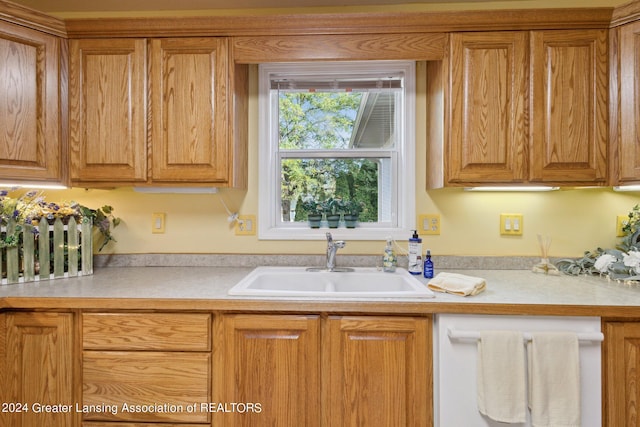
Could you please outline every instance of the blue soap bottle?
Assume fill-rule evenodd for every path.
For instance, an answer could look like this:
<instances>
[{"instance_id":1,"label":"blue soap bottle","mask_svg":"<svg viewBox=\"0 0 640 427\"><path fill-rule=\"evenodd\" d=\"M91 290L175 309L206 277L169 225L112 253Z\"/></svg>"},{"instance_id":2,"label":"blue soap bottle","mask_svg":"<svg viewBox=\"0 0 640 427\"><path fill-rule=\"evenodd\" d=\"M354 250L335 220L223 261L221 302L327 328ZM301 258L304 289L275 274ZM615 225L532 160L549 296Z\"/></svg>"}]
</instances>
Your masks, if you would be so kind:
<instances>
[{"instance_id":1,"label":"blue soap bottle","mask_svg":"<svg viewBox=\"0 0 640 427\"><path fill-rule=\"evenodd\" d=\"M430 250L427 250L427 251L424 263L424 268L423 273L425 278L429 278L429 279L434 277L434 265L431 256Z\"/></svg>"}]
</instances>

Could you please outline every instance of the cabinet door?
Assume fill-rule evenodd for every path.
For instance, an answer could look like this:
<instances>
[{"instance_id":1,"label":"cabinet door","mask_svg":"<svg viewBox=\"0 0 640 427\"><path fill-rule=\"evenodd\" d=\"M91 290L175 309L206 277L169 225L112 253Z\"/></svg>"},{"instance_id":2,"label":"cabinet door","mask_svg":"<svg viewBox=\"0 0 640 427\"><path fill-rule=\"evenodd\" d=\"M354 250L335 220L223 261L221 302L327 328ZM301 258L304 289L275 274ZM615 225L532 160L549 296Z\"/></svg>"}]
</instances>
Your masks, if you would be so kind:
<instances>
[{"instance_id":1,"label":"cabinet door","mask_svg":"<svg viewBox=\"0 0 640 427\"><path fill-rule=\"evenodd\" d=\"M64 182L67 178L63 176L59 85L60 81L60 41L56 37L8 23L0 23L0 178L7 180L49 181Z\"/></svg>"},{"instance_id":2,"label":"cabinet door","mask_svg":"<svg viewBox=\"0 0 640 427\"><path fill-rule=\"evenodd\" d=\"M605 376L604 397L605 401L603 406L605 421L604 425L609 427L624 426L629 427L640 426L640 389L638 385L640 381L640 332L640 322L606 322L605 327L605 358L603 364L606 370Z\"/></svg>"},{"instance_id":3,"label":"cabinet door","mask_svg":"<svg viewBox=\"0 0 640 427\"><path fill-rule=\"evenodd\" d=\"M326 359L323 364L327 369L323 376L327 378L323 393L326 405L324 411L324 425L333 427L348 426L376 426L380 427L421 426L432 426L432 369L430 320L422 318L365 317L329 317Z\"/></svg>"},{"instance_id":4,"label":"cabinet door","mask_svg":"<svg viewBox=\"0 0 640 427\"><path fill-rule=\"evenodd\" d=\"M451 124L449 152L448 179L449 183L490 183L521 182L526 179L526 155L528 131L527 125L528 77L527 32L492 32L488 33L464 33L451 35L451 99L450 104Z\"/></svg>"},{"instance_id":5,"label":"cabinet door","mask_svg":"<svg viewBox=\"0 0 640 427\"><path fill-rule=\"evenodd\" d=\"M639 67L640 59L640 21L620 27L620 71L619 75L620 87L619 99L620 103L619 113L620 117L620 137L617 155L618 159L618 179L620 183L640 181L640 71Z\"/></svg>"},{"instance_id":6,"label":"cabinet door","mask_svg":"<svg viewBox=\"0 0 640 427\"><path fill-rule=\"evenodd\" d=\"M146 117L145 86L146 76L145 41L140 39L110 39L106 40L70 40L70 158L71 178L73 182L104 183L134 183L146 180Z\"/></svg>"},{"instance_id":7,"label":"cabinet door","mask_svg":"<svg viewBox=\"0 0 640 427\"><path fill-rule=\"evenodd\" d=\"M7 386L4 402L19 402L28 404L28 411L5 414L10 421L7 425L18 427L45 426L52 427L66 427L76 425L76 415L73 411L58 413L46 411L38 413L33 405L38 404L75 408L73 362L73 314L67 313L23 312L25 313L8 313L6 319L6 359L7 363L6 378L3 387Z\"/></svg>"},{"instance_id":8,"label":"cabinet door","mask_svg":"<svg viewBox=\"0 0 640 427\"><path fill-rule=\"evenodd\" d=\"M214 373L214 402L239 402L261 406L259 410L246 407L244 412L215 412L214 425L239 427L246 426L306 426L311 427L320 425L320 358L320 321L318 316L274 315L225 315L217 325L217 336L214 342L215 366L224 367Z\"/></svg>"},{"instance_id":9,"label":"cabinet door","mask_svg":"<svg viewBox=\"0 0 640 427\"><path fill-rule=\"evenodd\" d=\"M532 83L531 134L531 159L530 180L543 183L605 184L607 179L608 68L607 30L559 30L555 31L535 31L531 33L531 79Z\"/></svg>"},{"instance_id":10,"label":"cabinet door","mask_svg":"<svg viewBox=\"0 0 640 427\"><path fill-rule=\"evenodd\" d=\"M223 38L200 38L194 39L151 39L151 79L150 83L152 120L152 178L154 182L192 182L227 183L229 178L228 110L228 41Z\"/></svg>"}]
</instances>

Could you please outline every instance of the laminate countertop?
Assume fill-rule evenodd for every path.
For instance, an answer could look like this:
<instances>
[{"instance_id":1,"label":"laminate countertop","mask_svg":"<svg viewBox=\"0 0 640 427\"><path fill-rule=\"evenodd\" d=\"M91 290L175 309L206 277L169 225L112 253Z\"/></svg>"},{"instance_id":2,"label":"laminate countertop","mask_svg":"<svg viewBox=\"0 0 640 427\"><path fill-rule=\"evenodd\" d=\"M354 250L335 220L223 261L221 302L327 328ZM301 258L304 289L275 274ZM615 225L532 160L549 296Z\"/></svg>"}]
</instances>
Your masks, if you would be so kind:
<instances>
[{"instance_id":1,"label":"laminate countertop","mask_svg":"<svg viewBox=\"0 0 640 427\"><path fill-rule=\"evenodd\" d=\"M96 269L93 275L11 285L0 285L0 309L168 310L221 311L256 311L388 314L423 314L446 313L560 315L584 315L614 318L640 318L640 286L613 282L601 277L536 274L528 270L447 270L486 279L487 289L478 295L465 297L440 293L433 298L372 298L366 299L344 298L340 299L318 298L262 298L228 295L227 291L254 269L246 267L109 267Z\"/></svg>"}]
</instances>

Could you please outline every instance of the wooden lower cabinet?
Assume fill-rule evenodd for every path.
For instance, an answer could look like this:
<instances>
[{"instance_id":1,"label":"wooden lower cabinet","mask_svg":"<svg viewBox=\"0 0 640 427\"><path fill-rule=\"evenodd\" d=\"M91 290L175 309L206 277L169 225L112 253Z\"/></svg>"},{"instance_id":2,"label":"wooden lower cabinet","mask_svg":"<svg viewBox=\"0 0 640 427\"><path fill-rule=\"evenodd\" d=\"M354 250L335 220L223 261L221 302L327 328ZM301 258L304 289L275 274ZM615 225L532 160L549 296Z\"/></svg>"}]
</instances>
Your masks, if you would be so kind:
<instances>
[{"instance_id":1,"label":"wooden lower cabinet","mask_svg":"<svg viewBox=\"0 0 640 427\"><path fill-rule=\"evenodd\" d=\"M222 315L217 325L214 343L214 365L222 367L214 373L214 402L230 404L241 403L246 405L243 411L214 413L214 425L235 427L262 426L304 426L309 427L320 426L320 317L316 315Z\"/></svg>"},{"instance_id":2,"label":"wooden lower cabinet","mask_svg":"<svg viewBox=\"0 0 640 427\"><path fill-rule=\"evenodd\" d=\"M329 427L352 426L400 427L432 425L432 395L431 323L428 318L414 317L356 316L322 318L318 316L275 315L223 315L218 323L214 366L222 366L222 371L214 373L214 402L239 402L260 404L260 412L232 413L219 413L214 415L214 426L322 426Z\"/></svg>"},{"instance_id":3,"label":"wooden lower cabinet","mask_svg":"<svg viewBox=\"0 0 640 427\"><path fill-rule=\"evenodd\" d=\"M640 426L640 322L613 322L604 322L605 341L603 367L605 371L605 377L603 395L604 425L610 427L624 426L629 427Z\"/></svg>"},{"instance_id":4,"label":"wooden lower cabinet","mask_svg":"<svg viewBox=\"0 0 640 427\"><path fill-rule=\"evenodd\" d=\"M188 423L204 423L210 426L211 418L209 411L202 411L200 404L211 402L211 313L153 312L132 313L83 313L82 318L83 342L82 363L82 409L83 427L113 426L124 427L137 426L141 423L160 423L164 426L181 426ZM120 421L124 423L102 423L98 421Z\"/></svg>"},{"instance_id":5,"label":"wooden lower cabinet","mask_svg":"<svg viewBox=\"0 0 640 427\"><path fill-rule=\"evenodd\" d=\"M326 382L323 392L324 404L324 425L333 427L350 426L405 427L414 426L432 426L432 395L431 322L425 318L401 317L330 317L328 321L323 377Z\"/></svg>"},{"instance_id":6,"label":"wooden lower cabinet","mask_svg":"<svg viewBox=\"0 0 640 427\"><path fill-rule=\"evenodd\" d=\"M167 312L10 312L0 312L0 399L4 402L22 402L69 406L74 409L66 413L0 413L0 424L15 427L47 426L118 427L172 427L203 426L230 427L273 426L337 427L346 426L407 427L432 425L432 400L431 321L429 317L385 316L329 316L325 314L246 314Z\"/></svg>"},{"instance_id":7,"label":"wooden lower cabinet","mask_svg":"<svg viewBox=\"0 0 640 427\"><path fill-rule=\"evenodd\" d=\"M76 425L76 414L72 411L59 411L55 408L72 407L76 400L74 396L74 313L42 312L10 312L0 314L0 326L4 326L0 336L0 345L6 343L0 351L0 363L3 359L3 350L5 363L2 375L2 402L19 404L19 407L7 408L8 412L2 414L2 425L17 427L45 426L50 427L68 427ZM51 405L50 409L45 405Z\"/></svg>"},{"instance_id":8,"label":"wooden lower cabinet","mask_svg":"<svg viewBox=\"0 0 640 427\"><path fill-rule=\"evenodd\" d=\"M88 408L83 417L90 420L107 420L153 422L209 422L209 416L207 412L188 410L194 403L198 404L210 401L210 353L160 352L128 352L84 351L83 356L83 406Z\"/></svg>"}]
</instances>

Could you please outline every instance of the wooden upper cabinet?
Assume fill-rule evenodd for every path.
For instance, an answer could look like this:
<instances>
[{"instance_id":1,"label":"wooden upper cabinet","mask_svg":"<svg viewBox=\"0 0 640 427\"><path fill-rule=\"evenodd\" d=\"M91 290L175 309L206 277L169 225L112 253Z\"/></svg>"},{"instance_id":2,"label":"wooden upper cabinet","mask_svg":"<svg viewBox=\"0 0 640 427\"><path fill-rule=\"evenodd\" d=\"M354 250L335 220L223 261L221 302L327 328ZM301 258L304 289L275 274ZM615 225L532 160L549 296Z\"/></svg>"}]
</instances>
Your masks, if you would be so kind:
<instances>
[{"instance_id":1,"label":"wooden upper cabinet","mask_svg":"<svg viewBox=\"0 0 640 427\"><path fill-rule=\"evenodd\" d=\"M448 158L448 182L481 183L523 182L526 178L528 77L527 32L491 32L487 33L463 33L451 35L451 68L450 107L451 125Z\"/></svg>"},{"instance_id":2,"label":"wooden upper cabinet","mask_svg":"<svg viewBox=\"0 0 640 427\"><path fill-rule=\"evenodd\" d=\"M568 184L607 184L608 112L608 30L559 30L555 31L532 31L531 36L532 104L531 111L531 155L530 180L534 182Z\"/></svg>"},{"instance_id":3,"label":"wooden upper cabinet","mask_svg":"<svg viewBox=\"0 0 640 427\"><path fill-rule=\"evenodd\" d=\"M246 187L246 159L248 66L230 64L227 38L205 38L145 39L102 39L72 40L70 44L70 108L71 178L74 183L87 185L212 184L223 186Z\"/></svg>"},{"instance_id":4,"label":"wooden upper cabinet","mask_svg":"<svg viewBox=\"0 0 640 427\"><path fill-rule=\"evenodd\" d=\"M639 66L640 62L640 21L622 26L619 30L619 82L620 86L619 95L619 106L612 105L613 110L617 108L620 124L616 141L611 142L617 144L614 151L617 162L617 168L613 173L618 175L615 184L636 183L640 182L640 70Z\"/></svg>"},{"instance_id":5,"label":"wooden upper cabinet","mask_svg":"<svg viewBox=\"0 0 640 427\"><path fill-rule=\"evenodd\" d=\"M449 57L439 63L431 63L427 69L428 116L430 120L429 137L431 141L445 141L444 150L438 148L439 142L431 142L428 152L428 169L437 170L427 175L428 188L447 186L506 184L602 185L608 184L608 30L555 30L551 31L509 31L451 34Z\"/></svg>"},{"instance_id":6,"label":"wooden upper cabinet","mask_svg":"<svg viewBox=\"0 0 640 427\"><path fill-rule=\"evenodd\" d=\"M228 40L224 38L177 38L173 39L155 39L150 41L150 91L152 122L151 148L152 152L152 181L157 182L229 182L230 162L228 140L229 76L228 49Z\"/></svg>"},{"instance_id":7,"label":"wooden upper cabinet","mask_svg":"<svg viewBox=\"0 0 640 427\"><path fill-rule=\"evenodd\" d=\"M65 183L67 171L63 166L62 159L65 154L61 134L60 60L61 50L61 42L57 37L19 26L2 22L0 26L0 180Z\"/></svg>"},{"instance_id":8,"label":"wooden upper cabinet","mask_svg":"<svg viewBox=\"0 0 640 427\"><path fill-rule=\"evenodd\" d=\"M70 156L71 180L75 183L95 183L99 182L116 183L144 182L147 178L146 123L146 79L146 45L144 39L109 39L105 40L70 40Z\"/></svg>"}]
</instances>

